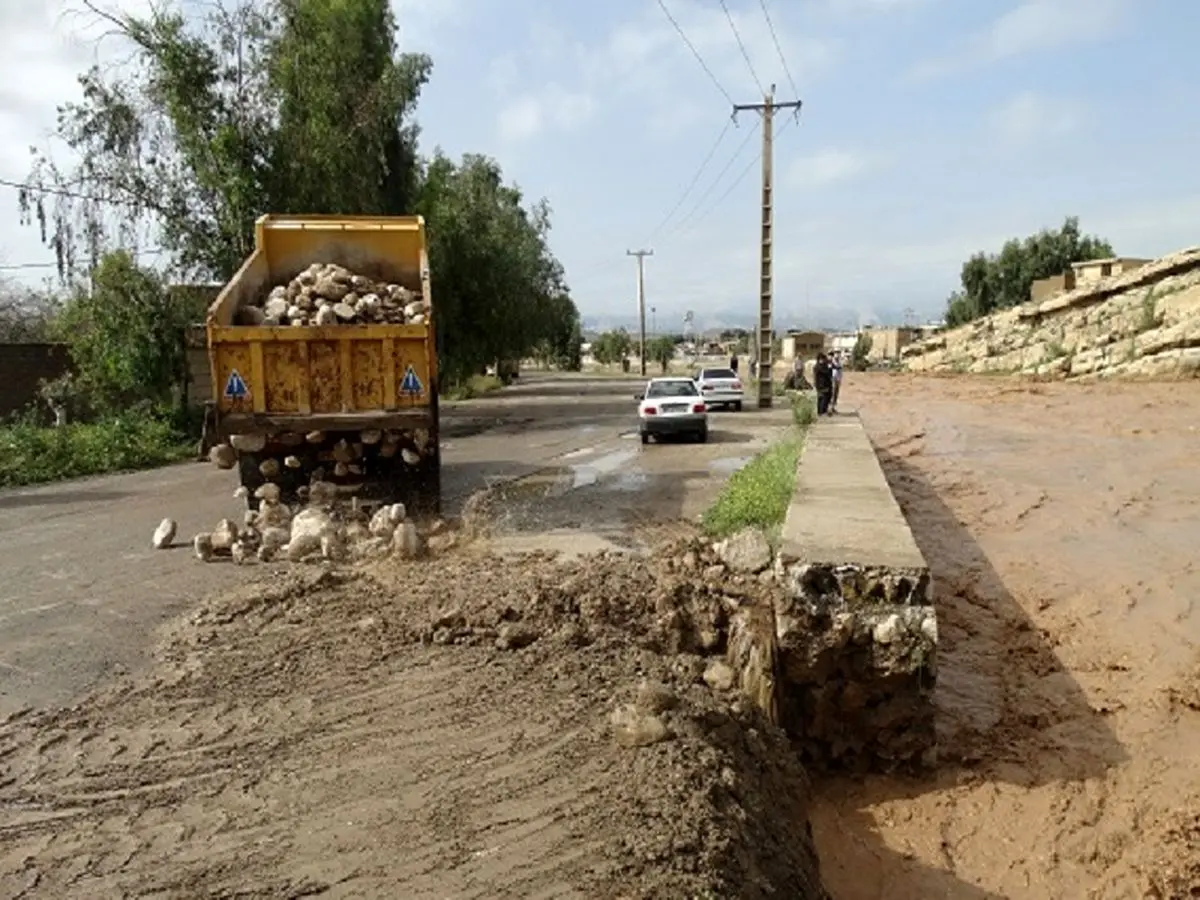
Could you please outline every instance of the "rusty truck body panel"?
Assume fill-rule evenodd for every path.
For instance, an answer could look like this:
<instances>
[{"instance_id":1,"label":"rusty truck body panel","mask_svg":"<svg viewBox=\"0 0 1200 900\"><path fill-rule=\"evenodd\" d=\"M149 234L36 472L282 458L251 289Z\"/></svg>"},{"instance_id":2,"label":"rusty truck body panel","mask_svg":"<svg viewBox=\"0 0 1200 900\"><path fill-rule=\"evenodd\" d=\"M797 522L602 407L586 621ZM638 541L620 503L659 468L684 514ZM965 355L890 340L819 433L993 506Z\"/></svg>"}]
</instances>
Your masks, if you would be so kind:
<instances>
[{"instance_id":1,"label":"rusty truck body panel","mask_svg":"<svg viewBox=\"0 0 1200 900\"><path fill-rule=\"evenodd\" d=\"M216 430L222 439L232 435L260 434L272 439L290 432L345 434L369 429L421 431L431 446L429 465L434 471L423 473L440 487L438 437L438 371L435 333L437 309L432 297L423 217L289 216L264 215L255 225L255 249L209 307L206 323ZM272 286L287 283L314 263L332 263L377 280L405 286L431 304L430 313L421 324L352 324L321 326L288 325L264 326L235 324L239 308L257 303Z\"/></svg>"}]
</instances>

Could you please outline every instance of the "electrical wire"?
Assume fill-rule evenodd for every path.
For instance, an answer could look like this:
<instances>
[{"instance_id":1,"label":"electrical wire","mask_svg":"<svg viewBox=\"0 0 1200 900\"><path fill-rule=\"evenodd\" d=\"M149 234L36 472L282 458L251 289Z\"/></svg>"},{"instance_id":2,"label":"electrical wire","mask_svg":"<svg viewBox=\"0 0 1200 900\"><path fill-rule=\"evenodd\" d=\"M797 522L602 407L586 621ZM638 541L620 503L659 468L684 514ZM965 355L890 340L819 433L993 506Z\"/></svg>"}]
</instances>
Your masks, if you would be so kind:
<instances>
[{"instance_id":1,"label":"electrical wire","mask_svg":"<svg viewBox=\"0 0 1200 900\"><path fill-rule=\"evenodd\" d=\"M654 238L658 236L683 205L700 180L712 159L734 124L732 118L726 120L723 127L692 178L675 204L654 229L650 236L642 244L649 245L653 243Z\"/></svg>"},{"instance_id":2,"label":"electrical wire","mask_svg":"<svg viewBox=\"0 0 1200 900\"><path fill-rule=\"evenodd\" d=\"M761 149L725 191L715 202L709 205L696 221L701 221L715 209L719 207L740 185L754 168L762 159ZM798 120L790 116L784 123L776 128L773 135L773 140L777 140L779 136Z\"/></svg>"},{"instance_id":3,"label":"electrical wire","mask_svg":"<svg viewBox=\"0 0 1200 900\"><path fill-rule=\"evenodd\" d=\"M11 271L56 269L59 264L55 262L28 262L24 263L0 263L0 271ZM155 247L142 250L127 251L136 257L155 256L167 252L165 248Z\"/></svg>"},{"instance_id":4,"label":"electrical wire","mask_svg":"<svg viewBox=\"0 0 1200 900\"><path fill-rule=\"evenodd\" d=\"M727 100L731 106L735 105L732 97L720 82L686 34L678 22L666 6L664 0L657 0L660 8L716 87Z\"/></svg>"},{"instance_id":5,"label":"electrical wire","mask_svg":"<svg viewBox=\"0 0 1200 900\"><path fill-rule=\"evenodd\" d=\"M720 0L721 7L725 14L731 29L735 37L737 44L760 93L765 95L766 92L753 64L730 11L727 4L726 0Z\"/></svg>"},{"instance_id":6,"label":"electrical wire","mask_svg":"<svg viewBox=\"0 0 1200 900\"><path fill-rule=\"evenodd\" d=\"M122 199L101 197L96 195L60 188L47 187L26 183L18 182L0 178L0 186L8 187L33 193L59 196L93 202L115 205L137 206L134 201Z\"/></svg>"},{"instance_id":7,"label":"electrical wire","mask_svg":"<svg viewBox=\"0 0 1200 900\"><path fill-rule=\"evenodd\" d=\"M694 219L698 211L712 194L726 174L738 160L757 132L753 129L748 129L746 136L725 165L709 185L707 189L685 217L675 226L667 236L669 238L685 230L690 222Z\"/></svg>"},{"instance_id":8,"label":"electrical wire","mask_svg":"<svg viewBox=\"0 0 1200 900\"><path fill-rule=\"evenodd\" d=\"M770 31L771 36L780 59L785 74L792 89L794 98L799 98L799 91L788 64L767 6L766 0L760 0L760 5Z\"/></svg>"}]
</instances>

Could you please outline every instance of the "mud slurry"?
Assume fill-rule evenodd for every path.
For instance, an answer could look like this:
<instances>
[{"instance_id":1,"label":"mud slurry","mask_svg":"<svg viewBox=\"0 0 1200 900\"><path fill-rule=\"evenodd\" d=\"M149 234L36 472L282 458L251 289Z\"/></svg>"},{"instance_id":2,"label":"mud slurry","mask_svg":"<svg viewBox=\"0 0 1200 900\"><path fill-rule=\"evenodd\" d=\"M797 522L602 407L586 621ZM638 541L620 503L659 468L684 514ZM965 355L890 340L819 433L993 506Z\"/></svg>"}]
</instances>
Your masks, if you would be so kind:
<instances>
[{"instance_id":1,"label":"mud slurry","mask_svg":"<svg viewBox=\"0 0 1200 900\"><path fill-rule=\"evenodd\" d=\"M782 734L704 683L705 657L721 652L712 637L727 587L748 597L769 587L714 578L681 566L682 544L647 559L607 553L562 561L545 554L500 558L474 544L442 558L353 570L308 569L214 599L168 630L153 672L98 693L73 709L14 717L0 731L5 780L0 788L0 895L8 897L338 897L823 898L807 817L808 782ZM614 739L612 712L623 706L661 725L662 733L632 745Z\"/></svg>"}]
</instances>

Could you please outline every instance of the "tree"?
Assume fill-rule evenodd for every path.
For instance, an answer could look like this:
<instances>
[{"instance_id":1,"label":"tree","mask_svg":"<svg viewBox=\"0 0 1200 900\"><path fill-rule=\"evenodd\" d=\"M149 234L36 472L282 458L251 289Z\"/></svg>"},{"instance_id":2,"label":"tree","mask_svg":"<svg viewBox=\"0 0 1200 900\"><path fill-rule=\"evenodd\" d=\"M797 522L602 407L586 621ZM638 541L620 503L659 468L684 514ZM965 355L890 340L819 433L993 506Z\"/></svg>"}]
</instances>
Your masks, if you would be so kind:
<instances>
[{"instance_id":1,"label":"tree","mask_svg":"<svg viewBox=\"0 0 1200 900\"><path fill-rule=\"evenodd\" d=\"M869 364L869 358L874 342L873 335L865 330L861 330L857 337L851 353L851 366L854 371L866 371Z\"/></svg>"},{"instance_id":2,"label":"tree","mask_svg":"<svg viewBox=\"0 0 1200 900\"><path fill-rule=\"evenodd\" d=\"M113 408L138 400L164 406L178 398L173 394L180 383L184 362L183 329L192 318L192 313L172 298L157 273L138 266L129 252L117 251L105 255L92 273L90 289L83 285L77 286L56 323L56 332L68 342L80 385L97 406Z\"/></svg>"},{"instance_id":3,"label":"tree","mask_svg":"<svg viewBox=\"0 0 1200 900\"><path fill-rule=\"evenodd\" d=\"M581 319L574 304L564 292L550 297L546 314L548 333L539 343L534 356L545 365L565 371L580 371L582 367L582 351L583 339Z\"/></svg>"},{"instance_id":4,"label":"tree","mask_svg":"<svg viewBox=\"0 0 1200 900\"><path fill-rule=\"evenodd\" d=\"M626 360L633 346L632 338L624 328L602 333L593 344L593 355L598 363L606 365L621 363Z\"/></svg>"},{"instance_id":5,"label":"tree","mask_svg":"<svg viewBox=\"0 0 1200 900\"><path fill-rule=\"evenodd\" d=\"M439 153L423 164L418 158L416 104L433 65L427 56L398 53L395 18L389 0L221 0L190 18L168 4L144 16L95 12L131 42L138 63L121 76L93 69L81 77L82 98L61 108L57 135L81 162L71 171L60 170L46 154L37 155L21 204L24 221L37 223L58 257L60 276L67 283L118 247L137 249L140 239L153 232L177 275L226 281L252 250L254 221L262 212L387 215L420 212L427 217L442 373L453 381L496 359L527 356L542 347L571 365L578 318L560 265L547 246L551 210L545 202L528 205L493 160L468 154L457 164Z\"/></svg>"},{"instance_id":6,"label":"tree","mask_svg":"<svg viewBox=\"0 0 1200 900\"><path fill-rule=\"evenodd\" d=\"M144 16L95 12L131 42L140 64L125 78L111 77L95 67L80 78L83 99L60 108L58 136L82 161L73 172L63 172L44 154L38 154L21 204L27 220L37 220L65 275L93 263L114 245L133 246L151 223L177 267L203 277L227 278L251 251L254 219L262 212L396 213L410 208L416 184L416 129L408 120L431 66L427 57L396 53L394 20L386 0L268 0L236 0L236 6L217 5L193 19L168 6ZM41 187L58 191L50 204Z\"/></svg>"},{"instance_id":7,"label":"tree","mask_svg":"<svg viewBox=\"0 0 1200 900\"><path fill-rule=\"evenodd\" d=\"M39 342L49 340L53 321L60 305L58 298L49 292L33 290L5 280L0 280L0 342Z\"/></svg>"},{"instance_id":8,"label":"tree","mask_svg":"<svg viewBox=\"0 0 1200 900\"><path fill-rule=\"evenodd\" d=\"M661 370L664 375L668 372L670 362L674 359L676 351L676 341L668 336L660 336L649 342L647 349L648 358L660 364Z\"/></svg>"},{"instance_id":9,"label":"tree","mask_svg":"<svg viewBox=\"0 0 1200 900\"><path fill-rule=\"evenodd\" d=\"M1000 310L1014 307L1028 301L1031 287L1034 281L1060 274L1076 262L1113 256L1114 252L1110 243L1098 237L1081 234L1078 218L1069 216L1059 230L1045 229L1022 240L1012 239L1005 243L998 254L975 253L963 265L960 276L961 290L954 292L947 301L946 324L954 327Z\"/></svg>"},{"instance_id":10,"label":"tree","mask_svg":"<svg viewBox=\"0 0 1200 900\"><path fill-rule=\"evenodd\" d=\"M469 154L458 164L438 153L424 169L419 208L429 221L430 265L437 278L434 297L440 342L445 354L443 368L450 377L461 377L496 359L535 355L539 346L553 344L564 358L579 353L569 348L580 329L576 307L569 298L561 267L548 248L550 209L543 201L527 211L519 188L504 184L499 165L487 157Z\"/></svg>"}]
</instances>

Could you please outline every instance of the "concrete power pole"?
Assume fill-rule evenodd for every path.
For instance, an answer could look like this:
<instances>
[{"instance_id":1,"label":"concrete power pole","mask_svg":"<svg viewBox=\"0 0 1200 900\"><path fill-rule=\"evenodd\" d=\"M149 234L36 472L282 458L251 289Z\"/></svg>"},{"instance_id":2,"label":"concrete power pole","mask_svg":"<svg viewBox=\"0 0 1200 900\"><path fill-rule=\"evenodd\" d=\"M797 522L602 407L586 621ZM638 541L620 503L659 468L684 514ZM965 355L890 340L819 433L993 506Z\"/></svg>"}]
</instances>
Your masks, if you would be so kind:
<instances>
[{"instance_id":1,"label":"concrete power pole","mask_svg":"<svg viewBox=\"0 0 1200 900\"><path fill-rule=\"evenodd\" d=\"M757 337L758 408L770 408L773 402L773 276L773 121L775 111L781 109L799 110L802 104L800 100L778 103L774 99L775 85L771 85L761 104L740 104L733 107L733 116L742 111L761 112L763 133L762 162L762 211L760 267L760 298Z\"/></svg>"},{"instance_id":2,"label":"concrete power pole","mask_svg":"<svg viewBox=\"0 0 1200 900\"><path fill-rule=\"evenodd\" d=\"M646 351L646 316L644 274L644 259L648 256L653 256L654 251L650 249L642 249L637 251L627 250L627 256L637 257L637 292L640 328L639 326L640 338L639 342L641 375L645 376L647 372Z\"/></svg>"}]
</instances>

